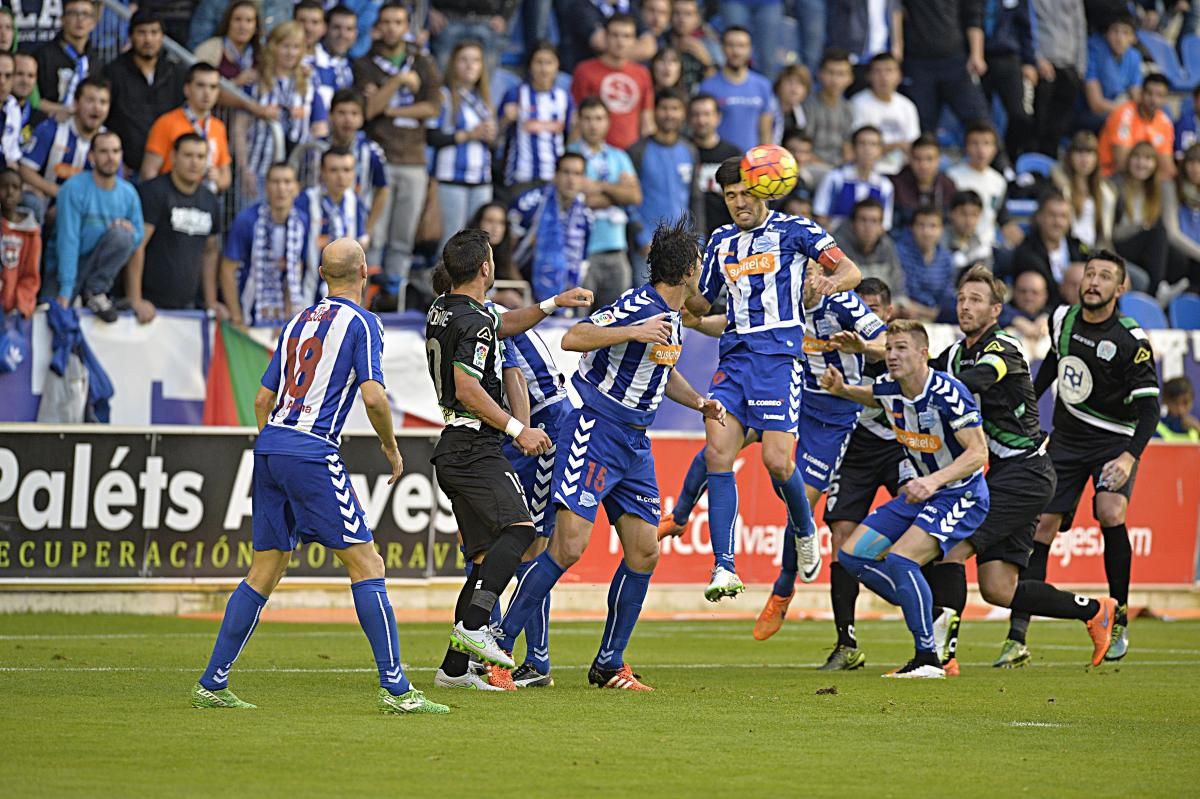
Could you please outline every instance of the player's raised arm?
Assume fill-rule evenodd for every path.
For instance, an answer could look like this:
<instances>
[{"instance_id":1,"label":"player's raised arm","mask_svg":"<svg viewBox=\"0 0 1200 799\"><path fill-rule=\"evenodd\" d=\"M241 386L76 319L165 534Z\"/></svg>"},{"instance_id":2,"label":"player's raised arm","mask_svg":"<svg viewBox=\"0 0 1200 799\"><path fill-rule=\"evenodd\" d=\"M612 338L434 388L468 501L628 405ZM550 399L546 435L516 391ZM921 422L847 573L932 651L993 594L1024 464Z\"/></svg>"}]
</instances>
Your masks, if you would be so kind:
<instances>
[{"instance_id":1,"label":"player's raised arm","mask_svg":"<svg viewBox=\"0 0 1200 799\"><path fill-rule=\"evenodd\" d=\"M594 301L593 293L589 290L577 287L563 292L539 304L507 312L502 316L498 336L503 339L524 333L555 312L559 308L589 308Z\"/></svg>"},{"instance_id":2,"label":"player's raised arm","mask_svg":"<svg viewBox=\"0 0 1200 799\"><path fill-rule=\"evenodd\" d=\"M839 292L853 290L861 281L861 272L855 263L848 257L842 254L831 269L827 264L825 258L817 260L825 270L826 274L819 276L814 282L814 287L820 294L831 295ZM840 249L835 247L840 255Z\"/></svg>"}]
</instances>

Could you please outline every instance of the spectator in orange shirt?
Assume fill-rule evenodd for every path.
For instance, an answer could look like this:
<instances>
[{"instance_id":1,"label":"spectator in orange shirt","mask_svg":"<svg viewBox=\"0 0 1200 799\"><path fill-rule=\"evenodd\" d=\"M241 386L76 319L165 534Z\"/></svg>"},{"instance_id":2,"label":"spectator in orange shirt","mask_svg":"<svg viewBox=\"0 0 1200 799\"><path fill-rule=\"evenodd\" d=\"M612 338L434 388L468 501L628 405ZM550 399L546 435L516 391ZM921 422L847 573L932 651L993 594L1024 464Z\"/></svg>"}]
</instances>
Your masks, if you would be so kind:
<instances>
[{"instance_id":1,"label":"spectator in orange shirt","mask_svg":"<svg viewBox=\"0 0 1200 799\"><path fill-rule=\"evenodd\" d=\"M1134 145L1145 140L1152 145L1159 158L1160 176L1164 179L1172 178L1176 172L1173 161L1174 127L1168 115L1162 110L1169 94L1168 80L1160 74L1152 73L1144 79L1138 101L1131 100L1121 104L1109 115L1099 139L1100 164L1103 173L1107 178L1122 170Z\"/></svg>"},{"instance_id":2,"label":"spectator in orange shirt","mask_svg":"<svg viewBox=\"0 0 1200 799\"><path fill-rule=\"evenodd\" d=\"M36 305L40 282L39 267L42 249L41 231L31 211L19 206L23 192L21 176L13 167L0 172L0 256L0 308L4 316L16 311L26 318L31 316Z\"/></svg>"},{"instance_id":3,"label":"spectator in orange shirt","mask_svg":"<svg viewBox=\"0 0 1200 799\"><path fill-rule=\"evenodd\" d=\"M220 96L219 69L205 62L197 62L189 68L184 88L185 101L183 105L159 117L152 126L148 136L140 174L143 181L171 171L174 142L183 134L193 132L208 142L208 167L205 180L206 187L215 193L226 191L232 183L231 158L225 124L211 114Z\"/></svg>"},{"instance_id":4,"label":"spectator in orange shirt","mask_svg":"<svg viewBox=\"0 0 1200 799\"><path fill-rule=\"evenodd\" d=\"M629 14L615 13L605 22L605 51L603 55L580 63L575 70L571 90L572 96L577 106L587 97L598 96L609 110L611 122L607 143L619 149L627 149L641 138L654 133L654 91L652 79L647 68L628 59L636 41L636 21Z\"/></svg>"}]
</instances>

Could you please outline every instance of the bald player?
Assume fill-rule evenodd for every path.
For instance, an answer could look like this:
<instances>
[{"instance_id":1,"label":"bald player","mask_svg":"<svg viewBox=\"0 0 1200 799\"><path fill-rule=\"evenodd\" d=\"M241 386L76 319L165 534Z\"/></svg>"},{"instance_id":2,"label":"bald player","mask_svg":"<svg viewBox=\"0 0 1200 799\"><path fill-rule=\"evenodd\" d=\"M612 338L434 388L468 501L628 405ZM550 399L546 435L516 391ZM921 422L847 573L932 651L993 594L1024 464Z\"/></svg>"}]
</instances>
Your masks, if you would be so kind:
<instances>
[{"instance_id":1,"label":"bald player","mask_svg":"<svg viewBox=\"0 0 1200 799\"><path fill-rule=\"evenodd\" d=\"M256 707L239 699L228 687L230 670L256 627L263 607L287 568L291 554L301 541L319 543L331 550L346 567L359 621L374 652L379 674L378 709L385 713L449 713L449 707L432 702L411 685L401 666L397 629L385 586L384 563L372 544L372 534L339 453L340 432L356 390L361 393L364 407L391 468L390 485L396 482L404 468L394 434L381 368L383 330L378 317L359 306L367 277L366 256L356 240L343 238L330 243L322 253L320 275L328 286L328 296L297 314L285 325L254 402L258 426L253 481L253 558L249 573L230 596L210 661L191 693L192 707L248 709Z\"/></svg>"}]
</instances>

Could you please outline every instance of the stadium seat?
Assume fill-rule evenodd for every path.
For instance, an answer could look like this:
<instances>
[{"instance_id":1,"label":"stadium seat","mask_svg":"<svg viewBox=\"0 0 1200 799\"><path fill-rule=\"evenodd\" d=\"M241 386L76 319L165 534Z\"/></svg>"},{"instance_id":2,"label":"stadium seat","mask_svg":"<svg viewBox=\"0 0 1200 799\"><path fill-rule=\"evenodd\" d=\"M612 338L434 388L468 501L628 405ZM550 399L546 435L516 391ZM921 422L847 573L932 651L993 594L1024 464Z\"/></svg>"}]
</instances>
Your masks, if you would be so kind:
<instances>
[{"instance_id":1,"label":"stadium seat","mask_svg":"<svg viewBox=\"0 0 1200 799\"><path fill-rule=\"evenodd\" d=\"M1025 174L1034 174L1049 178L1052 169L1057 163L1055 159L1039 152L1026 152L1018 156L1015 166L1015 171L1018 175Z\"/></svg>"},{"instance_id":2,"label":"stadium seat","mask_svg":"<svg viewBox=\"0 0 1200 799\"><path fill-rule=\"evenodd\" d=\"M1180 62L1172 44L1159 34L1147 31L1138 31L1137 36L1139 42L1171 85L1172 89L1176 91L1189 91L1196 85L1197 79L1189 74Z\"/></svg>"},{"instance_id":3,"label":"stadium seat","mask_svg":"<svg viewBox=\"0 0 1200 799\"><path fill-rule=\"evenodd\" d=\"M1182 66L1189 76L1200 77L1200 36L1193 34L1182 36L1179 43L1182 62Z\"/></svg>"},{"instance_id":4,"label":"stadium seat","mask_svg":"<svg viewBox=\"0 0 1200 799\"><path fill-rule=\"evenodd\" d=\"M1133 318L1145 329L1165 329L1169 327L1166 317L1154 298L1142 292L1130 291L1121 296L1119 303L1121 312Z\"/></svg>"},{"instance_id":5,"label":"stadium seat","mask_svg":"<svg viewBox=\"0 0 1200 799\"><path fill-rule=\"evenodd\" d=\"M1188 293L1178 296L1170 304L1168 310L1171 327L1188 330L1200 330L1200 295Z\"/></svg>"}]
</instances>

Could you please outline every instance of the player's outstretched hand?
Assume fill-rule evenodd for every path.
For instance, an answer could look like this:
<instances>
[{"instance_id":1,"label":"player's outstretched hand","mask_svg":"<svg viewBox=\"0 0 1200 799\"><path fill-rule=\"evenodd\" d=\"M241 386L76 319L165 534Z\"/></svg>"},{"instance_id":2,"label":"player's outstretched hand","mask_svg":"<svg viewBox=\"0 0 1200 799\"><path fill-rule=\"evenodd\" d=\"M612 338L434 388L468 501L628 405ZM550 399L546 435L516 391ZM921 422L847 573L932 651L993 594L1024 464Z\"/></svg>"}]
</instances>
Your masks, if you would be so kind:
<instances>
[{"instance_id":1,"label":"player's outstretched hand","mask_svg":"<svg viewBox=\"0 0 1200 799\"><path fill-rule=\"evenodd\" d=\"M814 278L812 282L813 289L820 295L829 296L838 292L838 283L830 275L821 274Z\"/></svg>"},{"instance_id":2,"label":"player's outstretched hand","mask_svg":"<svg viewBox=\"0 0 1200 799\"><path fill-rule=\"evenodd\" d=\"M513 441L525 456L535 456L543 454L551 449L552 443L548 435L541 428L526 426Z\"/></svg>"},{"instance_id":3,"label":"player's outstretched hand","mask_svg":"<svg viewBox=\"0 0 1200 799\"><path fill-rule=\"evenodd\" d=\"M594 301L594 296L592 291L580 287L576 287L561 293L555 297L555 302L557 306L562 308L579 307L590 307Z\"/></svg>"},{"instance_id":4,"label":"player's outstretched hand","mask_svg":"<svg viewBox=\"0 0 1200 799\"><path fill-rule=\"evenodd\" d=\"M726 409L718 399L706 398L701 398L698 406L700 411L705 418L717 421L720 425L725 426Z\"/></svg>"},{"instance_id":5,"label":"player's outstretched hand","mask_svg":"<svg viewBox=\"0 0 1200 799\"><path fill-rule=\"evenodd\" d=\"M910 504L914 504L926 502L936 492L938 487L936 482L927 477L917 477L906 483L901 489L906 497L906 502Z\"/></svg>"},{"instance_id":6,"label":"player's outstretched hand","mask_svg":"<svg viewBox=\"0 0 1200 799\"><path fill-rule=\"evenodd\" d=\"M381 449L389 462L391 469L391 476L387 485L394 485L400 477L403 471L403 460L398 448L394 445L389 449L385 443L381 443Z\"/></svg>"},{"instance_id":7,"label":"player's outstretched hand","mask_svg":"<svg viewBox=\"0 0 1200 799\"><path fill-rule=\"evenodd\" d=\"M833 367L829 367L820 375L819 382L821 388L833 394L837 394L845 387L843 376L837 368Z\"/></svg>"},{"instance_id":8,"label":"player's outstretched hand","mask_svg":"<svg viewBox=\"0 0 1200 799\"><path fill-rule=\"evenodd\" d=\"M841 331L831 336L830 341L835 349L841 352L855 354L861 353L865 351L865 343L858 334L852 331Z\"/></svg>"},{"instance_id":9,"label":"player's outstretched hand","mask_svg":"<svg viewBox=\"0 0 1200 799\"><path fill-rule=\"evenodd\" d=\"M632 325L628 328L632 341L653 344L666 344L670 343L673 330L672 324L664 318L648 320L642 324Z\"/></svg>"}]
</instances>

